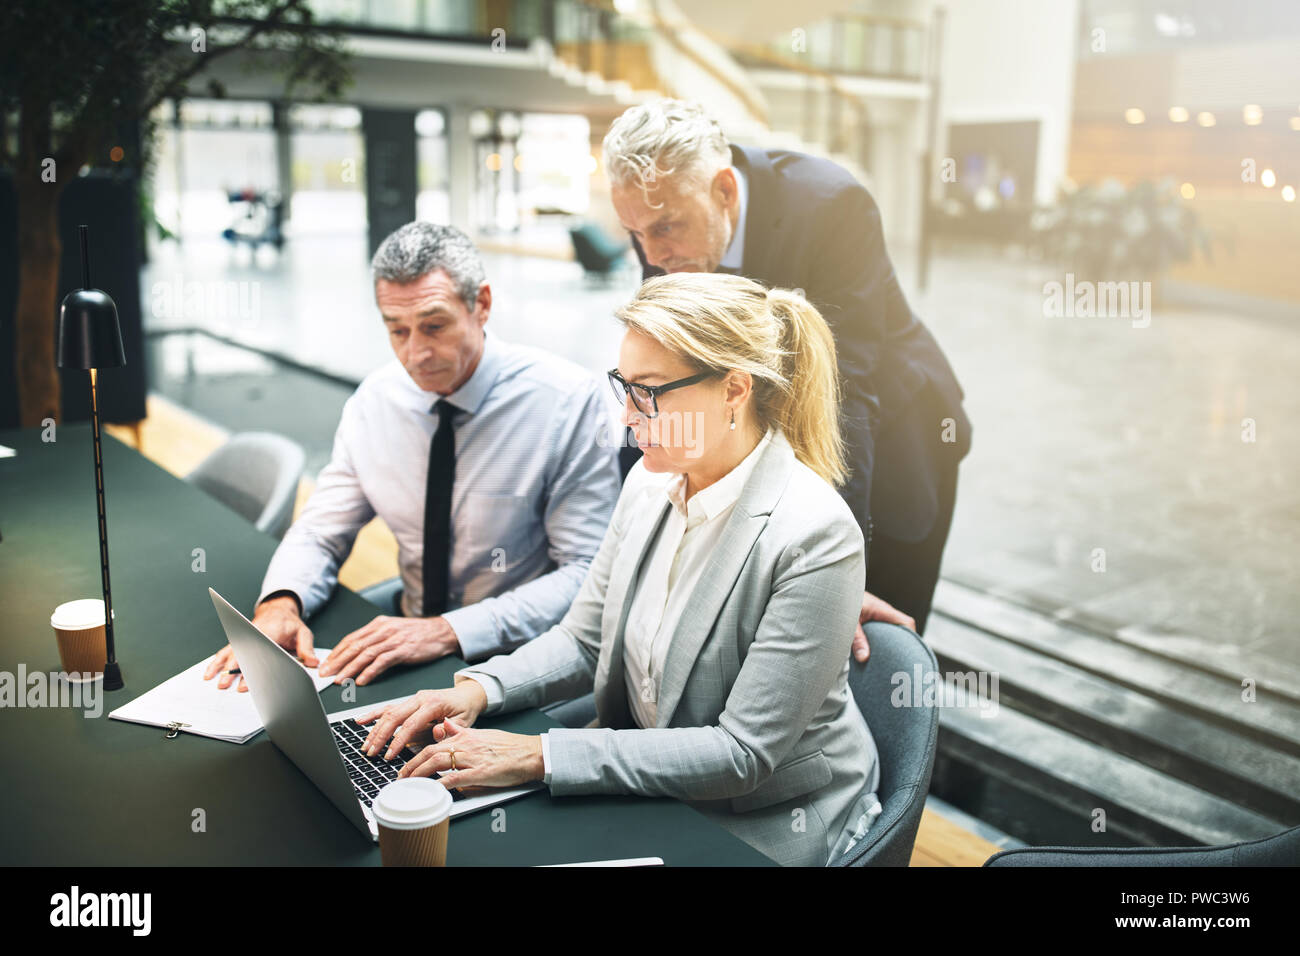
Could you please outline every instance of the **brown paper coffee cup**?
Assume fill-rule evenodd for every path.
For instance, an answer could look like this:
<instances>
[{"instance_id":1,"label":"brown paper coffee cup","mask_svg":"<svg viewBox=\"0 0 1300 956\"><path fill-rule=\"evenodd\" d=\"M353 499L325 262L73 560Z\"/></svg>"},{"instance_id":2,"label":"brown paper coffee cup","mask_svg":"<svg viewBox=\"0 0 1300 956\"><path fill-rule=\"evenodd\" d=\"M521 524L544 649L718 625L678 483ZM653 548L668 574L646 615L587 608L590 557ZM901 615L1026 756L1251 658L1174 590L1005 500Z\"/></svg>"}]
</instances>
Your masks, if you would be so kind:
<instances>
[{"instance_id":1,"label":"brown paper coffee cup","mask_svg":"<svg viewBox=\"0 0 1300 956\"><path fill-rule=\"evenodd\" d=\"M102 599L85 599L65 603L57 607L51 617L63 670L73 676L90 676L102 674L106 663L106 635L104 605Z\"/></svg>"},{"instance_id":2,"label":"brown paper coffee cup","mask_svg":"<svg viewBox=\"0 0 1300 956\"><path fill-rule=\"evenodd\" d=\"M380 848L383 867L442 867L446 865L446 852L450 821L448 817L437 824L419 829L392 829L378 823Z\"/></svg>"},{"instance_id":3,"label":"brown paper coffee cup","mask_svg":"<svg viewBox=\"0 0 1300 956\"><path fill-rule=\"evenodd\" d=\"M380 790L371 808L377 824L382 862L387 867L445 866L452 799L445 787L438 781L425 777L413 777L394 781Z\"/></svg>"}]
</instances>

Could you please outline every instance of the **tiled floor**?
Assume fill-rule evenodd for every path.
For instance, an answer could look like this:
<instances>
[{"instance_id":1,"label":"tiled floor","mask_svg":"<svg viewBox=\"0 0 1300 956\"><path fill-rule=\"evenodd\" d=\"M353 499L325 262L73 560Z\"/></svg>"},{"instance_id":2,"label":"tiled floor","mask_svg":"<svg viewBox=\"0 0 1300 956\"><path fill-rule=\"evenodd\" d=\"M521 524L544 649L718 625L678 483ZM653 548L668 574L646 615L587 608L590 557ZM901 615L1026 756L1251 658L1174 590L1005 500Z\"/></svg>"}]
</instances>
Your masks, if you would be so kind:
<instances>
[{"instance_id":1,"label":"tiled floor","mask_svg":"<svg viewBox=\"0 0 1300 956\"><path fill-rule=\"evenodd\" d=\"M1162 309L1157 301L1147 329L1118 318L1056 319L1043 317L1043 282L1063 278L1042 265L952 258L936 264L930 294L912 299L953 361L965 389L974 431L973 451L963 466L958 503L943 573L1099 627L1241 677L1264 675L1300 691L1300 587L1300 491L1294 481L1300 455L1300 307L1293 324L1206 311ZM1242 441L1245 418L1255 420L1255 442Z\"/></svg>"},{"instance_id":2,"label":"tiled floor","mask_svg":"<svg viewBox=\"0 0 1300 956\"><path fill-rule=\"evenodd\" d=\"M1134 328L1126 318L1045 318L1043 283L1064 276L1040 264L947 253L934 262L929 293L915 293L905 256L900 267L909 297L949 356L966 391L975 444L963 467L944 575L1239 676L1263 675L1300 691L1300 493L1294 478L1300 465L1300 324L1207 311L1154 307L1149 328ZM202 326L346 377L358 378L390 356L371 298L364 242L356 238L302 240L280 262L261 266L239 261L221 244L188 243L183 253L164 247L142 277L149 327ZM168 337L155 341L152 372L155 389L230 428L275 428L306 444L312 471L323 464L346 389L201 338ZM631 270L607 286L588 283L575 263L493 253L484 256L495 295L492 324L501 336L558 351L597 373L614 363L620 333L611 310L628 296L637 279ZM1242 419L1254 419L1256 441L1242 442ZM212 304L223 291L232 305L221 314ZM184 293L195 280L206 302Z\"/></svg>"}]
</instances>

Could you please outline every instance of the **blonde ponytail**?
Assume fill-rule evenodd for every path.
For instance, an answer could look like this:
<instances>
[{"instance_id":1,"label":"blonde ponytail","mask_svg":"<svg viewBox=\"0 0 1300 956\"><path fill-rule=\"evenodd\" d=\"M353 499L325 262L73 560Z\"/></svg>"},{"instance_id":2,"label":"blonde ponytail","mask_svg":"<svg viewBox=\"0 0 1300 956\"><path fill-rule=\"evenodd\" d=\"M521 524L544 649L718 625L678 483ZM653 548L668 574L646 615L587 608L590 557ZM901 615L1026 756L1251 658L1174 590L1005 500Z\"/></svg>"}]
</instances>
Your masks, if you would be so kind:
<instances>
[{"instance_id":1,"label":"blonde ponytail","mask_svg":"<svg viewBox=\"0 0 1300 956\"><path fill-rule=\"evenodd\" d=\"M768 304L777 320L782 324L781 344L785 376L790 388L779 393L772 413L798 458L832 485L839 486L847 479L845 448L839 423L841 391L833 334L819 311L800 294L784 289L770 289L767 294Z\"/></svg>"},{"instance_id":2,"label":"blonde ponytail","mask_svg":"<svg viewBox=\"0 0 1300 956\"><path fill-rule=\"evenodd\" d=\"M631 301L614 313L625 326L653 339L702 369L746 371L752 378L755 418L762 432L769 426L780 427L797 458L831 485L842 485L848 474L839 421L840 386L833 336L822 315L798 293L782 289L767 290L754 280L729 274L678 273L649 278L643 283Z\"/></svg>"}]
</instances>

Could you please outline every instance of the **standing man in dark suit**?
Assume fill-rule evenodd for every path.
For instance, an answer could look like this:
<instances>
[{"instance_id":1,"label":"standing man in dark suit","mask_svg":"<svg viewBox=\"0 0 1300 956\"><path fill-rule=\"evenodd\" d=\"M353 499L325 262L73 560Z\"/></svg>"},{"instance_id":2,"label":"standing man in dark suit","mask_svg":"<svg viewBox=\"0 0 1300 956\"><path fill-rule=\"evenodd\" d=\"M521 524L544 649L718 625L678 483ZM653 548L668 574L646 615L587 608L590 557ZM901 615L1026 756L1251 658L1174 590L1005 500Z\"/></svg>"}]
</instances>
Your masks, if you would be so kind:
<instances>
[{"instance_id":1,"label":"standing man in dark suit","mask_svg":"<svg viewBox=\"0 0 1300 956\"><path fill-rule=\"evenodd\" d=\"M693 103L665 100L629 108L612 126L604 140L604 160L615 211L631 237L646 277L677 271L736 272L772 287L798 288L824 315L834 331L843 388L843 429L853 472L841 492L858 521L867 544L867 575L861 621L888 619L924 633L954 507L958 465L969 449L971 428L962 408L963 392L934 338L908 306L885 248L879 211L869 192L838 164L801 153L730 146L718 124ZM867 659L866 639L859 625L853 651L859 660Z\"/></svg>"}]
</instances>

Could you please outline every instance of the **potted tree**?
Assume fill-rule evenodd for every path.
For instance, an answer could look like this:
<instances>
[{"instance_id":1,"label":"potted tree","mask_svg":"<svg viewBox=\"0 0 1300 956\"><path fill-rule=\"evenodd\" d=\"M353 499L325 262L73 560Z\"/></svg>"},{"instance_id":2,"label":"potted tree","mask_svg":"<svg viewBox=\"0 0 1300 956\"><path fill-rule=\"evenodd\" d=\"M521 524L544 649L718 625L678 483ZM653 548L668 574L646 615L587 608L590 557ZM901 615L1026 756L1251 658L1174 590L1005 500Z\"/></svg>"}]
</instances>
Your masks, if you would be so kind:
<instances>
[{"instance_id":1,"label":"potted tree","mask_svg":"<svg viewBox=\"0 0 1300 956\"><path fill-rule=\"evenodd\" d=\"M115 131L138 127L141 154L148 149L149 116L163 99L181 97L214 61L238 50L259 49L268 55L258 60L283 72L286 98L299 86L313 87L319 96L337 97L349 81L348 61L339 31L317 25L307 0L101 0L88 4L50 3L46 0L7 0L0 8L0 168L11 173L16 208L18 261L13 354L20 424L29 427L60 416L60 390L54 359L54 323L62 248L58 211L64 189L82 167L125 160L142 169L146 156L107 155ZM209 79L206 92L214 97L225 94L219 83Z\"/></svg>"}]
</instances>

